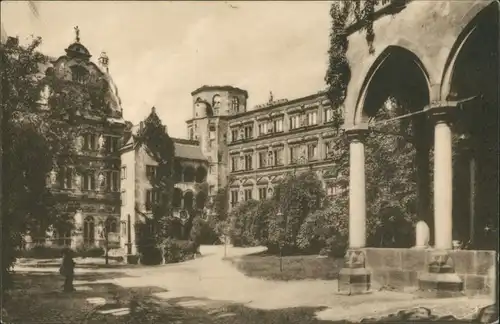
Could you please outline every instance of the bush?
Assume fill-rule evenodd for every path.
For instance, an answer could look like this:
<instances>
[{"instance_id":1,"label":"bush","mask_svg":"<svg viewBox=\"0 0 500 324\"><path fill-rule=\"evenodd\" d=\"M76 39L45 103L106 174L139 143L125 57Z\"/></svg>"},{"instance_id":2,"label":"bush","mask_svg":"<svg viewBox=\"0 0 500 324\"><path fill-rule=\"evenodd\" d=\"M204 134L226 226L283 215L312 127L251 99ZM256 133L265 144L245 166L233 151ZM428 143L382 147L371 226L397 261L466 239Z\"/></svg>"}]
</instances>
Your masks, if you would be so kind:
<instances>
[{"instance_id":1,"label":"bush","mask_svg":"<svg viewBox=\"0 0 500 324\"><path fill-rule=\"evenodd\" d=\"M37 245L32 248L28 249L18 250L16 256L24 258L47 259L58 258L62 257L62 252L68 247L60 246L51 246Z\"/></svg>"},{"instance_id":2,"label":"bush","mask_svg":"<svg viewBox=\"0 0 500 324\"><path fill-rule=\"evenodd\" d=\"M252 235L251 228L252 230L253 223L256 217L256 213L258 209L259 202L254 200L249 200L239 205L231 211L230 216L230 232L229 234L232 244L237 247L254 246L258 243Z\"/></svg>"},{"instance_id":3,"label":"bush","mask_svg":"<svg viewBox=\"0 0 500 324\"><path fill-rule=\"evenodd\" d=\"M165 263L176 263L188 260L193 259L198 247L196 243L192 241L181 240L177 240L169 238L163 242L164 253Z\"/></svg>"},{"instance_id":4,"label":"bush","mask_svg":"<svg viewBox=\"0 0 500 324\"><path fill-rule=\"evenodd\" d=\"M161 250L155 246L150 245L152 246L143 246L139 247L139 260L140 264L145 265L157 265L161 264L162 261Z\"/></svg>"},{"instance_id":5,"label":"bush","mask_svg":"<svg viewBox=\"0 0 500 324\"><path fill-rule=\"evenodd\" d=\"M105 252L103 248L101 247L81 247L76 250L75 256L86 257L92 258L93 257L100 257L104 256Z\"/></svg>"},{"instance_id":6,"label":"bush","mask_svg":"<svg viewBox=\"0 0 500 324\"><path fill-rule=\"evenodd\" d=\"M207 244L211 245L220 243L219 235L216 230L216 225L214 220L204 220L197 216L193 221L190 233L190 240L196 244L196 245Z\"/></svg>"}]
</instances>

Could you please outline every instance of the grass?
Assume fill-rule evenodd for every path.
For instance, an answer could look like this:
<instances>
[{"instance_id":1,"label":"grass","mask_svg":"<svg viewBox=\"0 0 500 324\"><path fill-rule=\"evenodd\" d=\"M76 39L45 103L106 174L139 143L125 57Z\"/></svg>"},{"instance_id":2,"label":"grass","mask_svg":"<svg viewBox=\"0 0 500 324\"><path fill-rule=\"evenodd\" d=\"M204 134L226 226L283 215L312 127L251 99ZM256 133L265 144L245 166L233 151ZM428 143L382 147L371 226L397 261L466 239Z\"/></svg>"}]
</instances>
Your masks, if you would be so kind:
<instances>
[{"instance_id":1,"label":"grass","mask_svg":"<svg viewBox=\"0 0 500 324\"><path fill-rule=\"evenodd\" d=\"M343 259L325 258L318 258L317 255L303 255L283 256L282 261L283 267L283 271L280 270L280 257L275 255L270 255L265 252L258 253L234 258L228 258L238 269L246 275L251 277L255 277L272 280L284 280L282 281L295 280L313 279L332 280L337 279L339 272L343 265Z\"/></svg>"}]
</instances>

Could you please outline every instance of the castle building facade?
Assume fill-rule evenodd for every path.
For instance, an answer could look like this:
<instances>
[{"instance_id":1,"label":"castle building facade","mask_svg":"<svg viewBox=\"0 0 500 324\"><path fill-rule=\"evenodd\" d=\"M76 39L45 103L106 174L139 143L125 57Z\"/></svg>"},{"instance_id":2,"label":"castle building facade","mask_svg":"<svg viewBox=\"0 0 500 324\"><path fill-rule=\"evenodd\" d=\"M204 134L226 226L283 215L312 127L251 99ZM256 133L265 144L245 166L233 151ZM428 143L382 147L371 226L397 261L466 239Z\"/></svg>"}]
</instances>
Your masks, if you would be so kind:
<instances>
[{"instance_id":1,"label":"castle building facade","mask_svg":"<svg viewBox=\"0 0 500 324\"><path fill-rule=\"evenodd\" d=\"M247 109L248 93L244 90L229 86L204 86L192 92L193 100L193 118L187 121L188 133L189 138L200 142L200 148L209 161L210 167L208 179L211 186L210 195L220 188L228 187L230 209L240 202L252 199L259 200L266 199L272 196L274 186L282 180L286 173L308 170L315 171L322 182L329 196L333 196L337 189L333 175L330 171L332 164L328 157L332 150L331 139L337 135L331 124L333 111L325 93L321 92L292 100L274 100L271 93L269 102L255 107L251 110Z\"/></svg>"},{"instance_id":2,"label":"castle building facade","mask_svg":"<svg viewBox=\"0 0 500 324\"><path fill-rule=\"evenodd\" d=\"M109 108L105 122L95 116L83 115L78 116L80 125L90 125L89 130L76 138L74 145L77 153L73 164L68 164L53 170L48 177L47 184L51 191L59 201L67 206L66 212L73 217L74 227L65 229L51 229L48 234L48 240L50 244L67 245L74 248L100 246L105 245L105 233L109 233L108 239L110 246L119 245L118 227L120 216L120 159L119 150L125 127L125 122L122 117L121 101L116 87L109 73L109 58L102 52L97 65L90 60L91 54L84 45L80 43L79 33L77 29L77 39L65 50L66 54L54 60L46 68L45 75L51 74L60 79L74 82L85 87L90 80L100 79L106 82L105 105ZM50 109L49 100L51 89L46 87L42 95L41 105L43 109ZM36 241L42 238L31 238Z\"/></svg>"}]
</instances>

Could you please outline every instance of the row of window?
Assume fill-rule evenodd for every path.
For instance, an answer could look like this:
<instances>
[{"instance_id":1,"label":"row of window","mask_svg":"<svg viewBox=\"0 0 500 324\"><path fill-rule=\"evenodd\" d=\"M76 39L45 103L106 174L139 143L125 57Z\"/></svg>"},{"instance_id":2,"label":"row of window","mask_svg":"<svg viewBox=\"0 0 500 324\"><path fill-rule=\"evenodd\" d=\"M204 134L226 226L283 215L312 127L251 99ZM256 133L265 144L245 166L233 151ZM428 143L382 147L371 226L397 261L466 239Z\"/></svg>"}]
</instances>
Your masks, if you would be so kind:
<instances>
[{"instance_id":1,"label":"row of window","mask_svg":"<svg viewBox=\"0 0 500 324\"><path fill-rule=\"evenodd\" d=\"M99 173L92 171L88 171L82 175L81 180L81 190L96 190L98 186L100 189L104 188L108 191L118 191L120 186L119 175L119 171L104 171ZM60 188L65 189L73 189L75 173L75 170L72 168L62 168L59 172L59 182Z\"/></svg>"},{"instance_id":2,"label":"row of window","mask_svg":"<svg viewBox=\"0 0 500 324\"><path fill-rule=\"evenodd\" d=\"M289 164L302 163L304 162L317 160L320 158L318 148L318 143L310 143L304 146L297 145L288 147L290 159ZM263 168L275 166L281 166L285 165L284 158L284 148L277 148L269 151L258 152L258 163L257 168ZM244 171L253 170L253 153L248 153L241 156L231 156L231 171ZM328 159L333 151L333 142L324 142L323 159Z\"/></svg>"},{"instance_id":3,"label":"row of window","mask_svg":"<svg viewBox=\"0 0 500 324\"><path fill-rule=\"evenodd\" d=\"M271 198L272 194L272 189L265 187L258 187L258 200L264 200L268 198ZM232 207L236 206L239 203L240 191L236 189L231 191L230 196L230 203ZM328 197L332 197L340 192L339 188L333 184L329 184L326 188L326 192ZM242 191L243 195L244 201L247 201L253 199L253 188L247 188Z\"/></svg>"},{"instance_id":4,"label":"row of window","mask_svg":"<svg viewBox=\"0 0 500 324\"><path fill-rule=\"evenodd\" d=\"M83 149L89 151L93 151L103 149L106 153L110 153L117 152L119 148L119 138L114 136L97 136L99 135L89 133L83 135Z\"/></svg>"},{"instance_id":5,"label":"row of window","mask_svg":"<svg viewBox=\"0 0 500 324\"><path fill-rule=\"evenodd\" d=\"M289 129L291 130L303 127L318 125L318 111L308 111L310 112L296 114L289 117ZM284 131L284 121L283 116L272 120L258 123L258 132L257 136L262 136L274 133L279 133ZM247 125L242 128L231 128L231 141L234 142L241 140L252 139L254 135L253 125ZM324 110L323 121L326 123L332 120L333 116L333 108L328 108Z\"/></svg>"}]
</instances>

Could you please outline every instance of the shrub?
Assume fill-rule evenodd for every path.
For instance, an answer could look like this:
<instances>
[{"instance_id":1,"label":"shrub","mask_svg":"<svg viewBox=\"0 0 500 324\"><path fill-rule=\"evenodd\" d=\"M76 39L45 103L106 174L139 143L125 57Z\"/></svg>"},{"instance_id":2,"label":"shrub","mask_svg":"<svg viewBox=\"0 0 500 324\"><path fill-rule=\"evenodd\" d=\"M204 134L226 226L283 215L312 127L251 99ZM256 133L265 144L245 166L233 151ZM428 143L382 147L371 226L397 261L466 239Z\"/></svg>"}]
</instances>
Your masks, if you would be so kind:
<instances>
[{"instance_id":1,"label":"shrub","mask_svg":"<svg viewBox=\"0 0 500 324\"><path fill-rule=\"evenodd\" d=\"M161 264L162 261L161 250L155 246L142 246L138 248L139 258L139 262L143 265L157 265Z\"/></svg>"},{"instance_id":2,"label":"shrub","mask_svg":"<svg viewBox=\"0 0 500 324\"><path fill-rule=\"evenodd\" d=\"M171 238L167 238L163 243L165 263L176 263L188 260L193 259L197 249L197 244L192 241L180 240L176 240Z\"/></svg>"},{"instance_id":3,"label":"shrub","mask_svg":"<svg viewBox=\"0 0 500 324\"><path fill-rule=\"evenodd\" d=\"M208 220L204 220L197 216L193 221L190 233L190 240L194 242L198 246L202 244L215 244L220 243L219 235L216 230L216 225L214 221L210 219Z\"/></svg>"},{"instance_id":4,"label":"shrub","mask_svg":"<svg viewBox=\"0 0 500 324\"><path fill-rule=\"evenodd\" d=\"M104 256L105 252L103 248L101 247L81 247L76 250L75 256L86 257L100 257Z\"/></svg>"},{"instance_id":5,"label":"shrub","mask_svg":"<svg viewBox=\"0 0 500 324\"><path fill-rule=\"evenodd\" d=\"M25 258L46 259L58 258L62 257L62 253L64 249L67 249L67 247L61 246L51 246L37 245L32 248L28 249L18 250L16 256Z\"/></svg>"},{"instance_id":6,"label":"shrub","mask_svg":"<svg viewBox=\"0 0 500 324\"><path fill-rule=\"evenodd\" d=\"M230 231L229 235L233 245L238 247L247 246L253 246L257 243L252 236L251 232L251 228L256 217L256 212L259 206L259 202L254 200L249 200L239 205L231 211L230 216Z\"/></svg>"}]
</instances>

